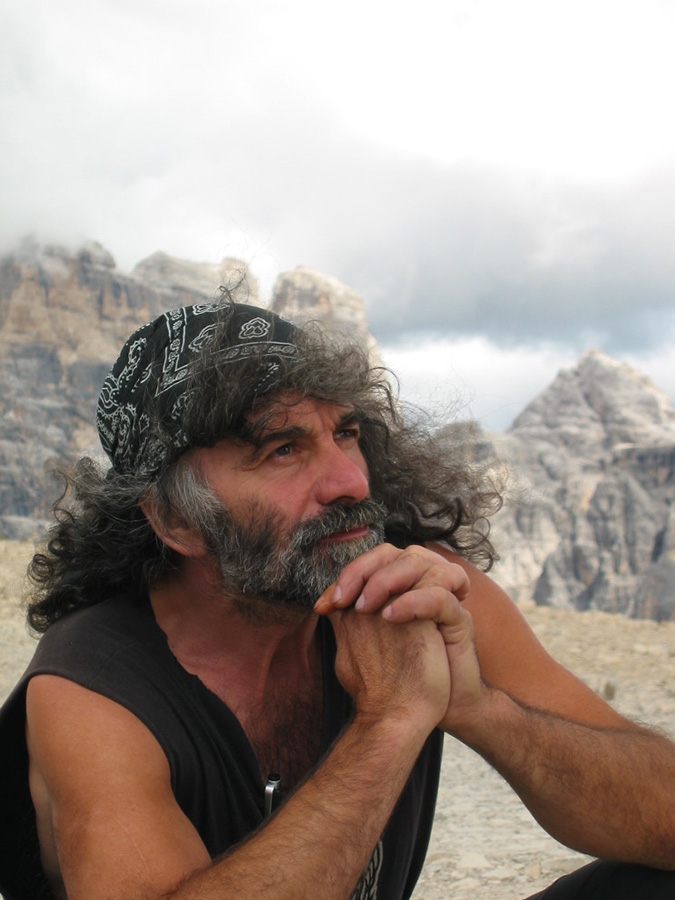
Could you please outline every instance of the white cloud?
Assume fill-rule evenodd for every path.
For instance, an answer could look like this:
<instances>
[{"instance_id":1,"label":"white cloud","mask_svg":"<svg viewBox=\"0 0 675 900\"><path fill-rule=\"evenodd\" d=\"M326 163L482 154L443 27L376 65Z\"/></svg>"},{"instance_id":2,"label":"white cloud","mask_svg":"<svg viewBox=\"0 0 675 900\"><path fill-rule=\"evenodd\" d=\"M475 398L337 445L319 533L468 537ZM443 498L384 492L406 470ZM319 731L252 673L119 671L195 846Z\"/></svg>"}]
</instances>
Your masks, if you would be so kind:
<instances>
[{"instance_id":1,"label":"white cloud","mask_svg":"<svg viewBox=\"0 0 675 900\"><path fill-rule=\"evenodd\" d=\"M384 363L398 376L402 400L438 414L441 418L476 419L486 431L504 431L530 402L551 384L560 370L573 367L581 354L571 349L553 345L526 346L503 348L483 338L436 339L422 337L393 345L382 345L380 350ZM675 402L675 333L672 333L661 351L619 356L648 377Z\"/></svg>"},{"instance_id":2,"label":"white cloud","mask_svg":"<svg viewBox=\"0 0 675 900\"><path fill-rule=\"evenodd\" d=\"M446 356L435 356L434 373L447 371L449 355L478 415L505 422L553 376L559 361L573 360L590 340L617 354L635 353L666 378L675 285L672 238L675 227L675 134L669 114L675 62L671 47L675 6L663 0L633 4L611 0L424 0L395 5L378 0L344 0L340 8L307 0L126 0L25 0L0 7L0 146L1 245L31 230L51 238L101 240L125 269L155 250L212 262L227 254L248 258L268 289L276 271L304 263L342 278L364 294L374 332L383 343L422 326L443 338Z\"/></svg>"},{"instance_id":3,"label":"white cloud","mask_svg":"<svg viewBox=\"0 0 675 900\"><path fill-rule=\"evenodd\" d=\"M554 379L559 370L573 365L576 361L576 353L553 347L502 348L483 338L443 340L422 339L397 346L380 347L384 363L395 372L399 379L402 399L427 409L436 410L441 414L449 412L459 419L474 418L487 430L504 430L532 399Z\"/></svg>"},{"instance_id":4,"label":"white cloud","mask_svg":"<svg viewBox=\"0 0 675 900\"><path fill-rule=\"evenodd\" d=\"M614 0L572 0L543 3L539 0L482 0L439 3L433 0L397 5L372 2L346 2L324 33L309 42L305 32L297 31L290 51L303 53L317 89L334 102L345 127L381 145L447 165L467 160L583 180L619 181L643 175L648 168L673 158L675 135L666 114L674 68L671 41L675 12L672 4L652 0L636 5ZM340 66L334 55L341 55L348 64ZM309 14L307 23L316 23L316 15Z\"/></svg>"}]
</instances>

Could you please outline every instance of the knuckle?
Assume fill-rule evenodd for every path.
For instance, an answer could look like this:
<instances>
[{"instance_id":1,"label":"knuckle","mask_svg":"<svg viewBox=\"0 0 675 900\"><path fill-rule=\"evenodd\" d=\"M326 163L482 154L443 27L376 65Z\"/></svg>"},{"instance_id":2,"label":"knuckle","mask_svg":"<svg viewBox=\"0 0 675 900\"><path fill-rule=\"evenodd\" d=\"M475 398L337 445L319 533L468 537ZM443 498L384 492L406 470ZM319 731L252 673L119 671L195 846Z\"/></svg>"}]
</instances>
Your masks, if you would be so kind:
<instances>
[{"instance_id":1,"label":"knuckle","mask_svg":"<svg viewBox=\"0 0 675 900\"><path fill-rule=\"evenodd\" d=\"M403 558L417 560L424 562L428 561L430 553L427 549L419 545L413 544L400 551Z\"/></svg>"}]
</instances>

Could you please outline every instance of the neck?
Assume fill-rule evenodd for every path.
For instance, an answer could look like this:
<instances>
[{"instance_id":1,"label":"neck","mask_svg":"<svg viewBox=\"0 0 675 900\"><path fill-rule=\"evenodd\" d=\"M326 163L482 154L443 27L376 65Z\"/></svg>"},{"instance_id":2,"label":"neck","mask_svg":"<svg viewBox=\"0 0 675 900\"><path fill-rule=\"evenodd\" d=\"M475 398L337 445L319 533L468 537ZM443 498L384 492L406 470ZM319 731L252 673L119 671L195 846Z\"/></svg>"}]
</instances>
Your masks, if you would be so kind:
<instances>
[{"instance_id":1,"label":"neck","mask_svg":"<svg viewBox=\"0 0 675 900\"><path fill-rule=\"evenodd\" d=\"M318 617L310 610L283 610L283 617L257 616L249 610L242 612L240 603L225 594L211 577L197 579L183 576L150 592L150 599L157 622L166 635L171 651L185 670L198 677L206 687L219 697L236 716L252 747L263 779L272 771L282 773L286 789L294 786L316 762L320 743L322 712L321 654L317 636ZM249 605L254 611L263 601L257 600Z\"/></svg>"},{"instance_id":2,"label":"neck","mask_svg":"<svg viewBox=\"0 0 675 900\"><path fill-rule=\"evenodd\" d=\"M312 611L287 607L276 607L258 598L231 597L224 593L210 567L186 565L177 577L150 592L151 605L159 626L166 635L170 648L183 667L205 680L224 678L231 685L241 684L247 695L263 696L270 679L281 673L287 678L307 676L314 671L317 656L316 637L317 618Z\"/></svg>"}]
</instances>

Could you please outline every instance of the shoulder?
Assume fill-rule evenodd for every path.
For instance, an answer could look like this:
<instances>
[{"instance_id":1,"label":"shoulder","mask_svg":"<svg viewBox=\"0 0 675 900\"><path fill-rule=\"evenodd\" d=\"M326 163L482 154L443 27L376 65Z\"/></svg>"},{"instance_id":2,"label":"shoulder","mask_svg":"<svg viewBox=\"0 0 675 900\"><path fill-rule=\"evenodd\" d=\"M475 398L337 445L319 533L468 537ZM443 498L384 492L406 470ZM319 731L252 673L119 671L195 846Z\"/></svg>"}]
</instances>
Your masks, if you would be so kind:
<instances>
[{"instance_id":1,"label":"shoulder","mask_svg":"<svg viewBox=\"0 0 675 900\"><path fill-rule=\"evenodd\" d=\"M470 579L470 589L463 605L471 614L474 626L476 648L483 678L492 686L499 688L524 704L590 724L616 726L625 722L607 704L576 677L550 656L532 630L522 613L506 593L493 579L451 550L437 543L431 543L427 546L450 563L462 567Z\"/></svg>"},{"instance_id":2,"label":"shoulder","mask_svg":"<svg viewBox=\"0 0 675 900\"><path fill-rule=\"evenodd\" d=\"M142 630L142 621L147 618L145 611L150 606L142 597L119 595L70 611L51 624L40 638L38 646L37 658L47 651L51 653L61 646L74 646L78 644L95 647L100 639L104 639L106 643L120 639L131 639Z\"/></svg>"},{"instance_id":3,"label":"shoulder","mask_svg":"<svg viewBox=\"0 0 675 900\"><path fill-rule=\"evenodd\" d=\"M51 625L41 638L28 671L29 675L48 672L88 683L90 678L95 678L112 656L126 653L132 661L137 658L139 645L150 645L155 642L162 643L162 635L156 623L148 602L140 598L119 596L71 612Z\"/></svg>"},{"instance_id":4,"label":"shoulder","mask_svg":"<svg viewBox=\"0 0 675 900\"><path fill-rule=\"evenodd\" d=\"M26 703L26 735L30 764L30 789L36 813L42 856L46 871L55 883L66 877L74 884L87 883L105 865L118 865L122 858L135 879L153 861L152 850L156 849L157 835L166 831L165 841L169 847L169 835L181 834L190 869L209 860L193 828L176 805L171 788L170 772L166 757L153 735L133 714L108 698L54 675L36 675L28 685ZM169 874L173 883L187 870L174 871L166 862L172 854L166 853L152 864Z\"/></svg>"},{"instance_id":5,"label":"shoulder","mask_svg":"<svg viewBox=\"0 0 675 900\"><path fill-rule=\"evenodd\" d=\"M169 649L165 636L156 623L149 603L139 604L128 598L118 598L76 611L51 626L41 640L33 660L24 677L23 684L29 686L29 696L38 697L54 695L55 703L64 704L72 700L95 708L97 703L110 711L115 708L102 701L113 702L117 708L132 714L159 742L173 767L181 743L189 740L180 722L188 722L194 727L194 692L191 678L179 665Z\"/></svg>"},{"instance_id":6,"label":"shoulder","mask_svg":"<svg viewBox=\"0 0 675 900\"><path fill-rule=\"evenodd\" d=\"M146 752L133 768L143 765L147 760L154 760L153 767L158 765L168 773L166 759L151 734L132 713L112 700L73 681L54 674L38 674L31 679L27 686L26 697L26 721L30 747L38 752L38 757L47 760L54 751L56 758L74 761L81 755L87 756L95 744L99 755L107 753L106 748L114 748L117 755L121 747L133 745L135 752L142 743ZM85 774L75 768L80 781Z\"/></svg>"}]
</instances>

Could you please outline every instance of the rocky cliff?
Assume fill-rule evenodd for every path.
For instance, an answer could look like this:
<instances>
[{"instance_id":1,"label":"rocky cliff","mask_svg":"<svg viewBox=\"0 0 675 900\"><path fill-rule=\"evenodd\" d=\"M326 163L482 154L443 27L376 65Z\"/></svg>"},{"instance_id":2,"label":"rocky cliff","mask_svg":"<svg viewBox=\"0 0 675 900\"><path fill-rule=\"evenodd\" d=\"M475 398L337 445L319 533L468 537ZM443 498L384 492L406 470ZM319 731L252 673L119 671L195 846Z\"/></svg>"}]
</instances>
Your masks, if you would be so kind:
<instances>
[{"instance_id":1,"label":"rocky cliff","mask_svg":"<svg viewBox=\"0 0 675 900\"><path fill-rule=\"evenodd\" d=\"M227 259L216 265L175 259L159 252L140 262L129 275L117 270L113 256L98 244L88 243L75 249L58 246L46 246L27 239L11 254L0 259L0 537L20 539L32 535L54 497L55 486L46 482L45 470L53 460L74 458L87 448L98 446L93 424L99 387L124 341L135 328L170 308L217 298L222 285L236 300L258 303L258 286L242 261ZM368 346L375 345L366 323L362 300L338 282L303 267L279 277L271 304L290 318L316 318L328 325L354 334Z\"/></svg>"},{"instance_id":2,"label":"rocky cliff","mask_svg":"<svg viewBox=\"0 0 675 900\"><path fill-rule=\"evenodd\" d=\"M496 454L509 465L514 479L506 504L494 523L494 537L503 556L495 575L516 600L534 598L537 603L579 609L592 608L657 619L675 618L675 411L669 398L642 374L594 349L584 354L574 368L560 372L556 380L519 415L505 436L493 437Z\"/></svg>"},{"instance_id":3,"label":"rocky cliff","mask_svg":"<svg viewBox=\"0 0 675 900\"><path fill-rule=\"evenodd\" d=\"M362 298L349 288L336 279L300 265L290 272L281 274L276 280L270 305L271 309L294 322L311 321L320 322L324 327L338 331L361 343L373 356L377 356L376 343L369 330Z\"/></svg>"},{"instance_id":4,"label":"rocky cliff","mask_svg":"<svg viewBox=\"0 0 675 900\"><path fill-rule=\"evenodd\" d=\"M515 600L579 609L594 608L659 619L675 618L675 411L668 397L635 370L596 351L589 351L523 411L506 434L486 435L473 423L462 424L478 456L496 456L512 475L505 506L494 521L493 534L502 558L494 573ZM134 328L172 306L214 299L223 284L236 299L258 302L258 286L239 260L225 260L217 265L180 260L158 253L139 263L129 275L119 272L111 255L98 244L87 244L74 250L27 241L0 263L0 537L22 538L33 534L54 496L54 486L45 482L45 467L51 460L72 458L97 443L92 421L100 383L124 340ZM270 306L292 320L315 319L355 336L376 355L360 297L337 280L301 267L278 276Z\"/></svg>"}]
</instances>

